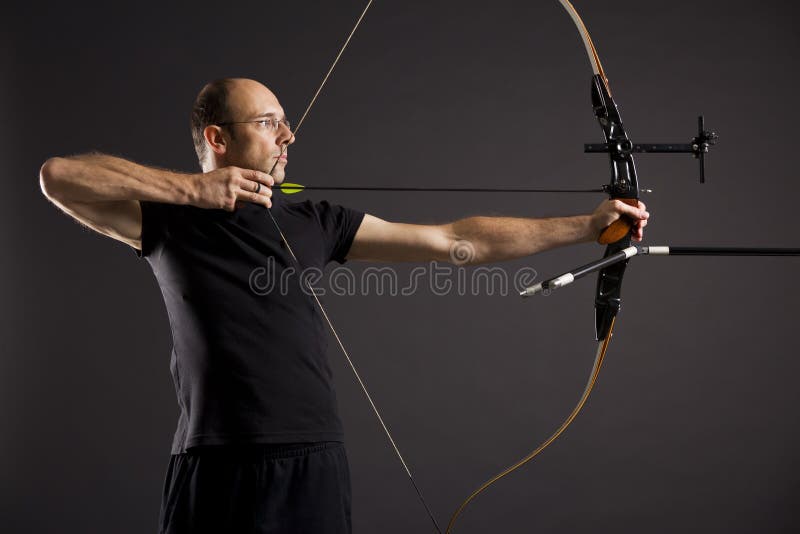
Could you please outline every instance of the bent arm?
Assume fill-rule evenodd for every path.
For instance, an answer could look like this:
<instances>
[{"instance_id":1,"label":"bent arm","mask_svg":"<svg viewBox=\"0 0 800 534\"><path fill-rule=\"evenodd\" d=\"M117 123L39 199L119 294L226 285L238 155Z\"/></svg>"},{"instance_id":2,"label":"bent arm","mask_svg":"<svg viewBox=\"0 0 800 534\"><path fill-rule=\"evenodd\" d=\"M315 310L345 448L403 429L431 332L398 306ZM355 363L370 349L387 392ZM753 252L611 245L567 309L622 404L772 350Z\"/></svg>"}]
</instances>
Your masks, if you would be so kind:
<instances>
[{"instance_id":1,"label":"bent arm","mask_svg":"<svg viewBox=\"0 0 800 534\"><path fill-rule=\"evenodd\" d=\"M47 160L42 167L40 174L41 187L46 196L56 198L62 202L92 203L97 202L143 200L179 204L187 204L191 202L192 182L192 175L142 165L117 157L100 154L88 154L70 157L57 157Z\"/></svg>"},{"instance_id":2,"label":"bent arm","mask_svg":"<svg viewBox=\"0 0 800 534\"><path fill-rule=\"evenodd\" d=\"M191 175L144 166L116 157L99 154L88 154L64 158L58 157L47 160L40 170L40 184L43 194L60 209L81 223L97 232L141 249L142 218L140 200L179 204L188 204L191 200Z\"/></svg>"}]
</instances>

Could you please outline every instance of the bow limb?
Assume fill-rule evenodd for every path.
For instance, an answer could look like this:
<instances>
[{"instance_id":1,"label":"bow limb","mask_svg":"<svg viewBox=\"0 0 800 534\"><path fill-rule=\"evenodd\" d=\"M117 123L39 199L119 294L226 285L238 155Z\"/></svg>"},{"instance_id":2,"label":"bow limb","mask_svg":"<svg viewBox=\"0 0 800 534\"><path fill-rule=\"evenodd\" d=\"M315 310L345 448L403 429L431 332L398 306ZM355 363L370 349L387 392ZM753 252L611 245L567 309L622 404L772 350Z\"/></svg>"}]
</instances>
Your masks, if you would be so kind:
<instances>
[{"instance_id":1,"label":"bow limb","mask_svg":"<svg viewBox=\"0 0 800 534\"><path fill-rule=\"evenodd\" d=\"M595 75L600 75L607 85L607 80L600 59L590 35L583 21L577 11L569 0L558 0L571 17L577 28L580 34L587 52L593 71Z\"/></svg>"},{"instance_id":2,"label":"bow limb","mask_svg":"<svg viewBox=\"0 0 800 534\"><path fill-rule=\"evenodd\" d=\"M461 503L452 516L446 530L446 534L451 532L457 519L470 502L493 484L531 461L553 442L566 430L581 411L593 389L600 371L606 352L612 336L613 321L606 338L599 342L595 360L583 393L572 411L553 434L527 455L512 465L494 476L483 484Z\"/></svg>"}]
</instances>

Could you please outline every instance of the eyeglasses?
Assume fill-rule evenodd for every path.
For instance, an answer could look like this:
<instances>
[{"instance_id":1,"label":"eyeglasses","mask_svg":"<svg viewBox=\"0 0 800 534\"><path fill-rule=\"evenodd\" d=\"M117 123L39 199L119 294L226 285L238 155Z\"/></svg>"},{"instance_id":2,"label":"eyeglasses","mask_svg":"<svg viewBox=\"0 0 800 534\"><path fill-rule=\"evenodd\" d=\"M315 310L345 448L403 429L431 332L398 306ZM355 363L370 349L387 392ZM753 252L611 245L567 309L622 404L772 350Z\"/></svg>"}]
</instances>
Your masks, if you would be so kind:
<instances>
[{"instance_id":1,"label":"eyeglasses","mask_svg":"<svg viewBox=\"0 0 800 534\"><path fill-rule=\"evenodd\" d=\"M286 118L280 119L272 117L268 117L266 118L262 118L245 121L234 121L217 123L219 126L223 126L237 124L244 124L253 123L257 124L262 128L270 132L274 132L279 129L279 125L283 124L291 132L291 124Z\"/></svg>"}]
</instances>

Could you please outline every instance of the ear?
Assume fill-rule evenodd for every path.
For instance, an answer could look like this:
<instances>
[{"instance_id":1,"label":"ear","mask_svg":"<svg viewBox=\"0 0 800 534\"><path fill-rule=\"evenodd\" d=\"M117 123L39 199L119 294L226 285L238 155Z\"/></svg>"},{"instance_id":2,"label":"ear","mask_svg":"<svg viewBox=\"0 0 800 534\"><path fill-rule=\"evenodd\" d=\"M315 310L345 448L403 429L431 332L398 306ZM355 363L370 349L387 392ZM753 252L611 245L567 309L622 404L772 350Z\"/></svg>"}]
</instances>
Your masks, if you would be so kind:
<instances>
[{"instance_id":1,"label":"ear","mask_svg":"<svg viewBox=\"0 0 800 534\"><path fill-rule=\"evenodd\" d=\"M227 149L227 139L220 126L214 125L209 125L204 129L203 134L206 142L213 152L219 155L225 154Z\"/></svg>"}]
</instances>

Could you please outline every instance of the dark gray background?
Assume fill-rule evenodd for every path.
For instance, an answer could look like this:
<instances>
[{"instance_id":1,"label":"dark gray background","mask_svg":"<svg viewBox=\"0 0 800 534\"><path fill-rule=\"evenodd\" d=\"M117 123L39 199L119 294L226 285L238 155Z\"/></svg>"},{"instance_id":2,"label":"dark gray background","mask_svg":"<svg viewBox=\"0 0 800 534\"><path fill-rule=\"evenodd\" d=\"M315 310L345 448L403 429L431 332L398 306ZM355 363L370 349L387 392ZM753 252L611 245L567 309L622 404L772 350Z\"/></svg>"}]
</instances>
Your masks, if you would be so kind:
<instances>
[{"instance_id":1,"label":"dark gray background","mask_svg":"<svg viewBox=\"0 0 800 534\"><path fill-rule=\"evenodd\" d=\"M364 4L360 0L329 2L207 2L190 9L160 3L29 3L8 8L3 17L0 136L3 158L1 367L0 372L0 530L16 533L153 533L177 410L168 368L171 335L160 293L147 263L137 261L127 247L83 229L51 206L39 191L37 169L48 156L98 150L189 172L197 169L188 129L188 107L204 81L221 76L253 76L275 89L291 119L297 119ZM798 530L797 318L798 259L641 258L633 261L625 281L623 310L595 393L574 426L537 460L478 498L461 519L457 532L786 532ZM308 184L594 187L608 180L605 155L582 155L582 145L602 136L589 107L590 68L578 33L558 2L376 2L293 146L289 178ZM797 8L791 2L581 2L576 4L595 40L633 140L687 142L700 112L722 137L708 164L709 183L700 186L691 156L643 155L637 159L641 184L656 191L646 199L654 217L646 235L648 244L798 246L797 227ZM586 280L547 298L524 301L514 296L436 296L428 291L397 298L371 296L327 298L328 308L440 522L482 481L532 449L557 426L576 402L593 360L593 280ZM429 532L428 520L337 349L331 352L352 464L355 532ZM589 212L600 197L342 193L323 196L394 221L439 222L473 214L550 215ZM509 272L530 265L545 277L596 258L603 249L586 244L504 264Z\"/></svg>"}]
</instances>

